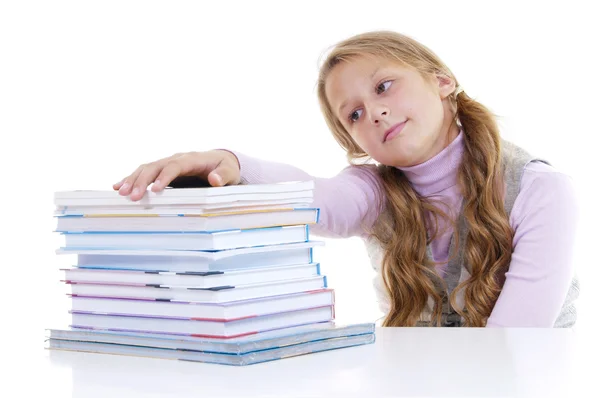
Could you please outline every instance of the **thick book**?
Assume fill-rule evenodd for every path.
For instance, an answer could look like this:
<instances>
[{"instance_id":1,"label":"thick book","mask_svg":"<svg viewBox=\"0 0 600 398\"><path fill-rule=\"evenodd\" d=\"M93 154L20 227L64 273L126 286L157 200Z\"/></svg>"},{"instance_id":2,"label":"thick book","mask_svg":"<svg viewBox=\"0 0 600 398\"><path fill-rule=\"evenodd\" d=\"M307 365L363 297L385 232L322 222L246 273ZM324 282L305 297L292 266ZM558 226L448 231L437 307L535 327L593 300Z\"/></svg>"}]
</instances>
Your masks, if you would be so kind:
<instances>
[{"instance_id":1,"label":"thick book","mask_svg":"<svg viewBox=\"0 0 600 398\"><path fill-rule=\"evenodd\" d=\"M82 282L64 281L71 286L71 294L88 296L122 298L141 298L159 300L169 300L217 303L303 292L322 289L327 287L327 281L326 276L317 276L262 283L242 284L235 286L231 285L207 288L192 286L164 285L113 283Z\"/></svg>"},{"instance_id":2,"label":"thick book","mask_svg":"<svg viewBox=\"0 0 600 398\"><path fill-rule=\"evenodd\" d=\"M78 312L71 310L71 328L80 329L93 329L149 333L183 335L216 338L228 338L237 337L278 329L307 324L329 321L335 319L334 306L323 306L314 308L290 311L228 321L223 321L187 319L179 319L155 317L146 317L122 315L112 315Z\"/></svg>"},{"instance_id":3,"label":"thick book","mask_svg":"<svg viewBox=\"0 0 600 398\"><path fill-rule=\"evenodd\" d=\"M320 265L316 263L282 265L238 270L216 271L197 271L175 272L108 269L94 269L73 267L62 270L64 274L64 279L77 283L93 282L100 283L127 283L137 285L141 284L183 286L191 286L209 288L231 285L271 282L281 280L310 277L320 275Z\"/></svg>"},{"instance_id":4,"label":"thick book","mask_svg":"<svg viewBox=\"0 0 600 398\"><path fill-rule=\"evenodd\" d=\"M46 329L47 337L56 340L68 340L86 342L91 342L161 348L237 355L277 348L330 338L335 338L375 333L375 323L340 324L334 321L330 321L280 329L229 339L220 339L172 335L165 334L161 335L154 334L127 332L118 332L98 330L72 329Z\"/></svg>"},{"instance_id":5,"label":"thick book","mask_svg":"<svg viewBox=\"0 0 600 398\"><path fill-rule=\"evenodd\" d=\"M281 345L265 349L235 354L230 354L198 350L178 348L161 348L150 346L88 341L75 338L71 339L49 338L47 348L51 350L57 350L145 357L208 363L238 366L243 366L328 351L360 346L374 343L376 339L375 333L367 332L328 337L326 333L320 333L303 339L297 335L299 342L290 344L280 343ZM58 333L52 331L55 336ZM368 328L364 326L363 331Z\"/></svg>"},{"instance_id":6,"label":"thick book","mask_svg":"<svg viewBox=\"0 0 600 398\"><path fill-rule=\"evenodd\" d=\"M223 250L271 245L306 242L309 240L309 229L307 225L275 227L242 230L235 230L204 232L196 232L144 233L140 232L132 233L108 232L69 232L63 233L66 248L126 249L202 250L206 251Z\"/></svg>"},{"instance_id":7,"label":"thick book","mask_svg":"<svg viewBox=\"0 0 600 398\"><path fill-rule=\"evenodd\" d=\"M311 197L314 187L314 181L305 181L303 182L291 182L268 184L235 185L220 187L188 188L167 188L158 193L147 190L143 198L138 201L133 201L127 196L123 196L113 190L82 190L55 192L54 197L54 203L56 207L81 206L132 206L185 204L200 205L205 204L228 203L240 201L253 201L257 202L271 200Z\"/></svg>"},{"instance_id":8,"label":"thick book","mask_svg":"<svg viewBox=\"0 0 600 398\"><path fill-rule=\"evenodd\" d=\"M118 315L145 316L172 318L191 318L199 320L205 320L228 321L265 315L311 308L335 305L334 290L325 288L319 290L242 300L219 303L205 303L167 300L120 298L106 298L102 297L70 295L71 299L71 309L78 312L99 313Z\"/></svg>"},{"instance_id":9,"label":"thick book","mask_svg":"<svg viewBox=\"0 0 600 398\"><path fill-rule=\"evenodd\" d=\"M75 254L77 258L76 265L81 268L98 269L112 269L135 270L181 272L190 271L219 271L254 268L281 265L281 266L313 262L314 248L325 245L323 241L309 241L309 242L215 251L180 251L158 250L91 249L87 248L70 249L62 248L57 250L57 254Z\"/></svg>"},{"instance_id":10,"label":"thick book","mask_svg":"<svg viewBox=\"0 0 600 398\"><path fill-rule=\"evenodd\" d=\"M198 214L148 214L144 215L128 214L119 215L95 214L57 216L57 223L56 232L201 232L260 228L280 226L303 225L309 225L317 223L319 219L319 210L314 208L303 208L287 209L281 208L276 210L264 210L222 213Z\"/></svg>"}]
</instances>

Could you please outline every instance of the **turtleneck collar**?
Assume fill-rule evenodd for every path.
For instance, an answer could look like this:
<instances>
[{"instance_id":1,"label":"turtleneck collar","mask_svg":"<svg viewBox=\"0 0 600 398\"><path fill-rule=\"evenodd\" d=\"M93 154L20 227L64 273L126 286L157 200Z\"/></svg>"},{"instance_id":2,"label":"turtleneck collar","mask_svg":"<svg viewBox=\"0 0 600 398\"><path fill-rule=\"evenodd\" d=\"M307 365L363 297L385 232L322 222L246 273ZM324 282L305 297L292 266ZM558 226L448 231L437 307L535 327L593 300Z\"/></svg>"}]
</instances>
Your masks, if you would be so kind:
<instances>
[{"instance_id":1,"label":"turtleneck collar","mask_svg":"<svg viewBox=\"0 0 600 398\"><path fill-rule=\"evenodd\" d=\"M428 196L436 194L452 186L456 185L457 181L458 169L461 162L464 149L464 136L462 128L456 137L449 145L436 155L425 162L418 165L407 167L399 167L400 170L404 172L414 189L422 196Z\"/></svg>"}]
</instances>

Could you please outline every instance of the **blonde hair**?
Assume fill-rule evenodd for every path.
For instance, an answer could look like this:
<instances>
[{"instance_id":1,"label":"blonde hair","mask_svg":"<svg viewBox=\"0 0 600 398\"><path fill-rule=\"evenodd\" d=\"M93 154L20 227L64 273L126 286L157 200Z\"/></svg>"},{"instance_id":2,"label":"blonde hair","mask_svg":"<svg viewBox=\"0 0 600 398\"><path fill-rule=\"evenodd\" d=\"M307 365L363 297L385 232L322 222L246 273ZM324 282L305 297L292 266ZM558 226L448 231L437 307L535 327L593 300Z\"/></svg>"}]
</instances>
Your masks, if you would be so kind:
<instances>
[{"instance_id":1,"label":"blonde hair","mask_svg":"<svg viewBox=\"0 0 600 398\"><path fill-rule=\"evenodd\" d=\"M484 327L504 283L503 277L511 258L513 233L504 209L503 188L503 171L499 130L494 115L485 107L462 92L448 97L454 114L454 122L460 121L463 130L465 149L458 176L458 183L464 199L463 209L467 230L465 241L465 260L471 276L454 290L449 297L450 304L464 319L464 326ZM435 270L435 263L427 255L427 247L439 232L437 217L451 221L448 215L435 206L432 200L420 196L412 187L403 172L392 166L378 165L378 181L385 195L379 203L381 214L369 233L383 246L382 275L391 306L383 322L383 326L415 326L430 297L434 303L431 325L441 325L442 303L445 294L445 283ZM333 112L325 93L325 81L334 67L342 62L350 62L356 57L370 56L395 61L415 69L424 77L434 74L447 76L459 85L449 68L429 49L412 38L391 31L377 31L357 35L338 43L330 52L321 66L317 86L319 103L327 124L340 146L346 151L349 163L369 157L353 140ZM427 232L427 211L437 215L431 237ZM456 293L464 288L464 308L457 308ZM457 255L458 231L453 221L455 243L451 257Z\"/></svg>"}]
</instances>

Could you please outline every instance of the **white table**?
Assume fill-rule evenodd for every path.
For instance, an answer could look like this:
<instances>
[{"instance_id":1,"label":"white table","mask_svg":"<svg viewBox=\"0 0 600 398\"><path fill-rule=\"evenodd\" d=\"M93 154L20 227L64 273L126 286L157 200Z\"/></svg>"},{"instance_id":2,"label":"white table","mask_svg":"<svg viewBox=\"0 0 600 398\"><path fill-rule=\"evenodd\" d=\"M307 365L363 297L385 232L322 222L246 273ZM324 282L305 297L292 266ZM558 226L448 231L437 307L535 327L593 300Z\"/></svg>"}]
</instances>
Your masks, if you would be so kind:
<instances>
[{"instance_id":1,"label":"white table","mask_svg":"<svg viewBox=\"0 0 600 398\"><path fill-rule=\"evenodd\" d=\"M30 369L45 375L44 383L52 396L93 397L220 397L240 396L265 397L304 396L335 397L441 396L468 397L530 396L551 397L600 396L600 388L594 382L599 379L597 361L600 351L592 333L566 329L490 329L378 328L375 344L313 354L243 367L236 367L145 358L40 350L31 361ZM31 383L36 383L36 377L30 377Z\"/></svg>"}]
</instances>

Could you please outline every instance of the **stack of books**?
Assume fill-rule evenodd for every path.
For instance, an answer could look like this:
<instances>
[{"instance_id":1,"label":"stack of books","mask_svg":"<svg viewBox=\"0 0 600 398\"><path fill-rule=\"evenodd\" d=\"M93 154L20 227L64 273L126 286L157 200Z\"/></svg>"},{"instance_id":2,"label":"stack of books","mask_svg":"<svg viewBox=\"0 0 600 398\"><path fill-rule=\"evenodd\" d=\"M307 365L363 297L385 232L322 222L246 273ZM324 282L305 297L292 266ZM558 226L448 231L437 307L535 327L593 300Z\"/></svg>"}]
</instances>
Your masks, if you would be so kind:
<instances>
[{"instance_id":1,"label":"stack of books","mask_svg":"<svg viewBox=\"0 0 600 398\"><path fill-rule=\"evenodd\" d=\"M309 226L319 221L319 209L312 208L313 181L288 183L195 188L169 188L159 193L147 192L143 199L135 202L112 191L79 191L57 192L55 196L57 231L64 236L64 245L56 252L75 255L77 260L72 267L63 269L64 281L70 288L70 328L49 330L48 348L55 349L144 356L238 365L244 365L313 352L372 343L375 337L373 324L341 325L335 323L334 291L327 287L327 279L314 259L314 249L324 243L309 239Z\"/></svg>"}]
</instances>

